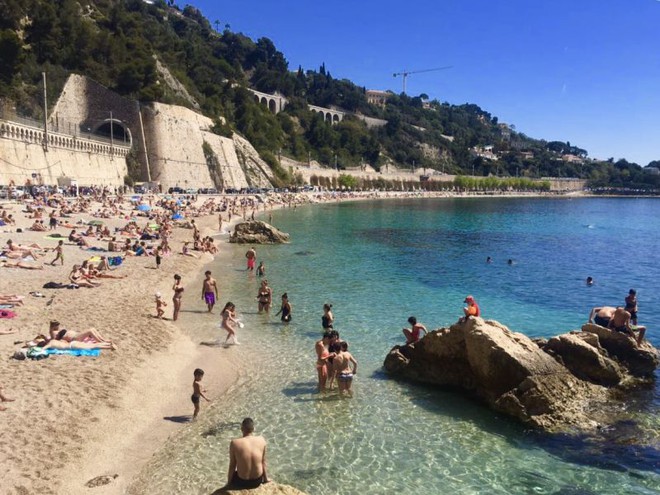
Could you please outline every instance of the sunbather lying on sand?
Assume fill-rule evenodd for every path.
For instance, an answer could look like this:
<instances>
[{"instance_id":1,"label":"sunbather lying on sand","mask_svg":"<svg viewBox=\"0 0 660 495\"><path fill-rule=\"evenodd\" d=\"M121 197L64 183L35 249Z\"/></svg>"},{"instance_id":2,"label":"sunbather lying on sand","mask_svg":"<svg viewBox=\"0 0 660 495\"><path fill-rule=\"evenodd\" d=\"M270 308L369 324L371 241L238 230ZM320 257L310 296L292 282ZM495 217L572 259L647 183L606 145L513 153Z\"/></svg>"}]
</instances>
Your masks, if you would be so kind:
<instances>
[{"instance_id":1,"label":"sunbather lying on sand","mask_svg":"<svg viewBox=\"0 0 660 495\"><path fill-rule=\"evenodd\" d=\"M43 264L39 263L30 262L24 261L11 261L4 259L0 259L0 267L11 268L20 268L32 270L43 270L44 268Z\"/></svg>"},{"instance_id":2,"label":"sunbather lying on sand","mask_svg":"<svg viewBox=\"0 0 660 495\"><path fill-rule=\"evenodd\" d=\"M72 230L68 237L69 242L71 242L78 245L79 246L90 247L90 245L85 238L78 234L77 234L75 229L73 230Z\"/></svg>"},{"instance_id":3,"label":"sunbather lying on sand","mask_svg":"<svg viewBox=\"0 0 660 495\"><path fill-rule=\"evenodd\" d=\"M24 258L28 256L32 256L36 260L39 256L36 250L43 249L35 244L28 246L20 246L16 244L10 239L7 242L7 247L4 249L2 254L9 258L15 259Z\"/></svg>"},{"instance_id":4,"label":"sunbather lying on sand","mask_svg":"<svg viewBox=\"0 0 660 495\"><path fill-rule=\"evenodd\" d=\"M83 350L100 349L108 349L115 350L117 349L116 345L110 342L84 342L74 341L70 342L58 340L36 339L38 340L32 341L27 343L27 347L39 347L43 349L51 348L64 350L69 349L79 349Z\"/></svg>"},{"instance_id":5,"label":"sunbather lying on sand","mask_svg":"<svg viewBox=\"0 0 660 495\"><path fill-rule=\"evenodd\" d=\"M23 296L13 295L0 295L0 304L9 304L22 305L23 303Z\"/></svg>"},{"instance_id":6,"label":"sunbather lying on sand","mask_svg":"<svg viewBox=\"0 0 660 495\"><path fill-rule=\"evenodd\" d=\"M92 328L82 332L78 332L61 328L60 322L54 320L50 322L49 333L51 340L59 340L67 342L74 342L72 341L91 343L111 343L111 341L102 336L96 329Z\"/></svg>"}]
</instances>

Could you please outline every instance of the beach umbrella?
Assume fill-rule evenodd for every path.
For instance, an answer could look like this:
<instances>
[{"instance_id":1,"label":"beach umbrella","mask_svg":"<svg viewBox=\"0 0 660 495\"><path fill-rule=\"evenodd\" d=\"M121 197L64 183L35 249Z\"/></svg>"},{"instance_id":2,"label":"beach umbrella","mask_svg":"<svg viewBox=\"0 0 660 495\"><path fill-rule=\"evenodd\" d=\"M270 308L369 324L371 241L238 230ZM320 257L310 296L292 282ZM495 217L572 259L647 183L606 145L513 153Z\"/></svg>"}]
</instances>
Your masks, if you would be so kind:
<instances>
[{"instance_id":1,"label":"beach umbrella","mask_svg":"<svg viewBox=\"0 0 660 495\"><path fill-rule=\"evenodd\" d=\"M182 215L178 213L177 213L172 216L173 221L174 220L184 219L183 215Z\"/></svg>"},{"instance_id":2,"label":"beach umbrella","mask_svg":"<svg viewBox=\"0 0 660 495\"><path fill-rule=\"evenodd\" d=\"M138 205L137 209L144 212L147 212L151 210L151 208L149 205L145 204L141 204L139 205Z\"/></svg>"}]
</instances>

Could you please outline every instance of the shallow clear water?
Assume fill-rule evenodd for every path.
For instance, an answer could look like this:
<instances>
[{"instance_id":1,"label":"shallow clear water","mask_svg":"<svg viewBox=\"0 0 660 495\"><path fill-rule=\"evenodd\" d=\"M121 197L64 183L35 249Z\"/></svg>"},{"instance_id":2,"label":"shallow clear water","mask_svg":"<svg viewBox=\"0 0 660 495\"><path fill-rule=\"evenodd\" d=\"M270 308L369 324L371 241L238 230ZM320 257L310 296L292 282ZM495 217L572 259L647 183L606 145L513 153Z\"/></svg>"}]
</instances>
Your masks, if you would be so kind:
<instances>
[{"instance_id":1,"label":"shallow clear water","mask_svg":"<svg viewBox=\"0 0 660 495\"><path fill-rule=\"evenodd\" d=\"M655 289L660 273L657 250L660 227L660 201L652 199L478 199L396 200L336 204L273 212L273 224L292 235L291 245L257 247L258 258L266 263L267 275L278 302L280 293L288 291L293 307L293 323L284 327L276 317L256 314L257 279L244 271L244 247L229 246L211 268L223 286L221 301L233 300L247 326L239 333L243 346L217 350L219 359L226 353L237 353L258 364L256 374L244 374L223 401L205 410L198 424L186 426L154 460L141 477L152 493L208 493L225 483L228 441L239 434L238 423L244 416L254 417L258 431L268 437L270 476L312 494L460 493L545 494L660 493L660 442L653 432L660 432L660 395L657 387L638 393L628 407L640 426L623 424L593 437L579 439L537 434L455 393L389 380L381 371L383 359L393 345L402 341L401 329L412 313L430 329L454 323L460 314L465 294L474 294L485 316L531 336L548 336L581 327L594 305L620 305L631 286L638 290L640 323L649 326L649 340L660 346L657 329L660 322L660 296ZM353 400L315 394L314 342L319 338L322 304L332 302L336 326L360 364ZM193 325L201 338L221 336L213 317L198 315ZM589 274L597 280L588 288L584 281Z\"/></svg>"}]
</instances>

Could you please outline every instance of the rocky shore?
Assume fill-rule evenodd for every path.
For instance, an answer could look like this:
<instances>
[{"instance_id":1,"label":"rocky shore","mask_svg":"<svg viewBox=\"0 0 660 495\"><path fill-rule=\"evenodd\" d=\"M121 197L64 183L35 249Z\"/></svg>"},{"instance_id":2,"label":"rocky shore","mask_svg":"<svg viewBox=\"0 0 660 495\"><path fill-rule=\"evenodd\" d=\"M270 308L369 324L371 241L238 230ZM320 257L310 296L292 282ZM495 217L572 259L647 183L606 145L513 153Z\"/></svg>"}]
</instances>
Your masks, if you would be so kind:
<instances>
[{"instance_id":1,"label":"rocky shore","mask_svg":"<svg viewBox=\"0 0 660 495\"><path fill-rule=\"evenodd\" d=\"M532 426L551 432L576 430L587 431L608 423L607 409L604 405L613 400L621 400L622 393L652 380L654 371L660 363L658 351L648 341L637 347L634 340L625 335L591 324L584 325L581 331L574 331L551 338L534 340L495 321L472 317L448 327L432 331L417 343L405 346L395 346L388 354L383 365L391 376L460 390L479 398L496 411L504 413Z\"/></svg>"}]
</instances>

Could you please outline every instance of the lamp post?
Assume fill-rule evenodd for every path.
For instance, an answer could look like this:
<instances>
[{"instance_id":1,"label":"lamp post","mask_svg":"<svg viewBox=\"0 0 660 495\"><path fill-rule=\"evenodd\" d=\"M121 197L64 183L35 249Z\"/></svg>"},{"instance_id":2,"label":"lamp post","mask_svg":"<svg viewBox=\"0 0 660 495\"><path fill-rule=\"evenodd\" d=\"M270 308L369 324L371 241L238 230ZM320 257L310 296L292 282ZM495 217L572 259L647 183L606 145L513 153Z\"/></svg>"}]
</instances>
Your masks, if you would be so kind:
<instances>
[{"instance_id":1,"label":"lamp post","mask_svg":"<svg viewBox=\"0 0 660 495\"><path fill-rule=\"evenodd\" d=\"M334 154L335 168L338 172L339 171L338 164L337 155L336 153Z\"/></svg>"}]
</instances>

